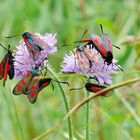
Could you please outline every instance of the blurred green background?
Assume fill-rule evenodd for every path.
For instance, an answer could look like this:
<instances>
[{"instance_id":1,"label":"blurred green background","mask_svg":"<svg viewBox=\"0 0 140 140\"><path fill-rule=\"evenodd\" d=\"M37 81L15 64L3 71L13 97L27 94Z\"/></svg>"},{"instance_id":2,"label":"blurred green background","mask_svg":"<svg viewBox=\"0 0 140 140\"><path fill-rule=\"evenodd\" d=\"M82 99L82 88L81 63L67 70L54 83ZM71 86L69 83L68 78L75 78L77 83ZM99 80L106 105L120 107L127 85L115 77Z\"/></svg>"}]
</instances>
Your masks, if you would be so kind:
<instances>
[{"instance_id":1,"label":"blurred green background","mask_svg":"<svg viewBox=\"0 0 140 140\"><path fill-rule=\"evenodd\" d=\"M58 52L49 58L49 60L53 68L58 72L60 71L60 64L62 61L64 56L69 53L69 51L76 47L73 42L79 40L83 32L87 29L95 34L102 35L98 24L102 24L105 32L110 36L114 44L119 46L121 50L114 49L114 57L120 62L118 62L123 68L125 72L120 72L114 75L113 83L118 83L131 78L137 77L139 76L140 68L139 58L140 52L140 0L105 0L107 1L99 0L38 0L34 1L28 0L0 0L0 42L7 47L8 43L14 51L22 38L19 36L9 39L4 38L3 36L8 36L25 32L26 31L33 33L38 32L42 34L49 33L57 33L58 45ZM64 115L66 113L62 97L59 89L57 85L55 85L55 91L52 90L50 85L41 92L36 103L32 105L28 101L25 96L12 96L12 90L17 82L16 78L12 82L8 80L4 89L2 85L2 79L0 82L0 140L29 140L34 138L57 123ZM115 94L106 98L99 98L91 102L90 107L90 133L91 139L98 140L140 140L140 84L131 85L115 90ZM75 140L85 140L85 105L79 110L72 115L72 120ZM86 91L84 90L69 92L69 88L65 87L70 104L70 108L83 99L86 95ZM48 138L50 140L66 140L68 135L67 120L61 127ZM62 75L64 76L60 79L71 83L71 87L81 87L82 82L78 77ZM1 53L0 60L2 60L6 51L2 48L0 48ZM59 47L65 43L70 46Z\"/></svg>"}]
</instances>

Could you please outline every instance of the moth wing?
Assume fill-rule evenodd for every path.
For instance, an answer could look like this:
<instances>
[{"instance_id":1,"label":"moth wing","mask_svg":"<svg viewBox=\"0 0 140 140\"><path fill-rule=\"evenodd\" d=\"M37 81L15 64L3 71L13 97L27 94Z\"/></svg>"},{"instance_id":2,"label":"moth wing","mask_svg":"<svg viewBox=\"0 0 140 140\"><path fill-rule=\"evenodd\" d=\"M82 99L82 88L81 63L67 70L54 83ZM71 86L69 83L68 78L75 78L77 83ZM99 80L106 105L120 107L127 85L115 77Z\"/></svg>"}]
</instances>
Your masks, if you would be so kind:
<instances>
[{"instance_id":1,"label":"moth wing","mask_svg":"<svg viewBox=\"0 0 140 140\"><path fill-rule=\"evenodd\" d=\"M35 103L37 99L38 95L41 90L49 85L51 80L50 78L39 79L39 77L37 76L33 78L28 88L28 92L27 90L28 94L27 96L28 98L31 103Z\"/></svg>"},{"instance_id":2,"label":"moth wing","mask_svg":"<svg viewBox=\"0 0 140 140\"><path fill-rule=\"evenodd\" d=\"M78 62L81 69L83 73L87 73L89 71L90 67L90 63L88 59L84 53L82 50L82 52L77 50L76 53Z\"/></svg>"},{"instance_id":3,"label":"moth wing","mask_svg":"<svg viewBox=\"0 0 140 140\"><path fill-rule=\"evenodd\" d=\"M107 34L104 34L102 38L103 38L103 42L106 49L106 51L111 52L113 51L112 46L111 40Z\"/></svg>"},{"instance_id":4,"label":"moth wing","mask_svg":"<svg viewBox=\"0 0 140 140\"><path fill-rule=\"evenodd\" d=\"M98 37L93 38L92 40L95 45L94 46L98 52L101 52L99 53L103 56L101 57L105 56L103 57L107 56L107 51L104 45L104 43L103 38L101 38L97 36Z\"/></svg>"},{"instance_id":5,"label":"moth wing","mask_svg":"<svg viewBox=\"0 0 140 140\"><path fill-rule=\"evenodd\" d=\"M11 65L9 63L9 58L6 58L5 69L4 68L4 73L3 86L5 86L5 83L7 79L7 76L11 68Z\"/></svg>"},{"instance_id":6,"label":"moth wing","mask_svg":"<svg viewBox=\"0 0 140 140\"><path fill-rule=\"evenodd\" d=\"M27 90L27 97L30 102L31 103L35 103L37 99L39 91L39 77L37 76L35 76L30 83Z\"/></svg>"},{"instance_id":7,"label":"moth wing","mask_svg":"<svg viewBox=\"0 0 140 140\"><path fill-rule=\"evenodd\" d=\"M99 57L97 53L88 48L84 48L84 53L88 60L92 62L90 63L94 62L98 62L99 61Z\"/></svg>"},{"instance_id":8,"label":"moth wing","mask_svg":"<svg viewBox=\"0 0 140 140\"><path fill-rule=\"evenodd\" d=\"M42 49L36 42L36 36L32 34L28 34L28 38L25 38L24 41L27 48L30 54L33 58L35 60L37 60L39 56L40 52Z\"/></svg>"},{"instance_id":9,"label":"moth wing","mask_svg":"<svg viewBox=\"0 0 140 140\"><path fill-rule=\"evenodd\" d=\"M45 79L40 79L39 84L39 92L44 88L48 86L50 83L51 79L49 78L43 78Z\"/></svg>"},{"instance_id":10,"label":"moth wing","mask_svg":"<svg viewBox=\"0 0 140 140\"><path fill-rule=\"evenodd\" d=\"M91 92L96 93L106 88L105 86L98 85L90 83L86 83L85 87L87 88L85 89ZM112 90L104 92L99 96L102 96L106 97L114 93L114 91Z\"/></svg>"},{"instance_id":11,"label":"moth wing","mask_svg":"<svg viewBox=\"0 0 140 140\"><path fill-rule=\"evenodd\" d=\"M11 68L8 73L9 77L9 79L13 79L14 77L14 67L15 66L11 65Z\"/></svg>"},{"instance_id":12,"label":"moth wing","mask_svg":"<svg viewBox=\"0 0 140 140\"><path fill-rule=\"evenodd\" d=\"M5 66L4 64L5 60L4 58L1 62L0 67L0 78L1 80L4 76L4 72Z\"/></svg>"},{"instance_id":13,"label":"moth wing","mask_svg":"<svg viewBox=\"0 0 140 140\"><path fill-rule=\"evenodd\" d=\"M12 55L13 54L9 54L9 61L8 62L10 63L7 63L11 66L9 66L10 68L8 72L9 78L9 79L13 79L14 77L14 63L13 59L14 59Z\"/></svg>"},{"instance_id":14,"label":"moth wing","mask_svg":"<svg viewBox=\"0 0 140 140\"><path fill-rule=\"evenodd\" d=\"M35 42L36 46L37 45L42 49L44 49L48 47L48 45L44 40L39 38L40 37L36 37Z\"/></svg>"},{"instance_id":15,"label":"moth wing","mask_svg":"<svg viewBox=\"0 0 140 140\"><path fill-rule=\"evenodd\" d=\"M13 90L13 93L14 95L27 94L27 88L30 83L31 79L32 81L32 76L30 71L27 71L25 75L17 84Z\"/></svg>"}]
</instances>

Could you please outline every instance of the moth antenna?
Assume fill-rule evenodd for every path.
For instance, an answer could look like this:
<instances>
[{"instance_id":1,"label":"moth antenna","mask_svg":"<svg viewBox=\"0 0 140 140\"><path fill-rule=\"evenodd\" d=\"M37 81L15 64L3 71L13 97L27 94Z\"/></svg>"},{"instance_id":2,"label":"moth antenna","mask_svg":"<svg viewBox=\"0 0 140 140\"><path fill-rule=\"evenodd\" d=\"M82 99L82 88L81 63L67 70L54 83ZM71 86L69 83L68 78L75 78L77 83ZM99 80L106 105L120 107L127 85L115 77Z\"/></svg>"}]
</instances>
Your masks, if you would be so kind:
<instances>
[{"instance_id":1,"label":"moth antenna","mask_svg":"<svg viewBox=\"0 0 140 140\"><path fill-rule=\"evenodd\" d=\"M82 77L80 77L83 83L86 84L86 83Z\"/></svg>"},{"instance_id":2,"label":"moth antenna","mask_svg":"<svg viewBox=\"0 0 140 140\"><path fill-rule=\"evenodd\" d=\"M54 86L52 82L51 85L53 90L54 90Z\"/></svg>"},{"instance_id":3,"label":"moth antenna","mask_svg":"<svg viewBox=\"0 0 140 140\"><path fill-rule=\"evenodd\" d=\"M106 64L105 65L105 61L104 64L101 71L102 73L104 69Z\"/></svg>"},{"instance_id":4,"label":"moth antenna","mask_svg":"<svg viewBox=\"0 0 140 140\"><path fill-rule=\"evenodd\" d=\"M118 49L119 49L121 48L113 44L111 45Z\"/></svg>"},{"instance_id":5,"label":"moth antenna","mask_svg":"<svg viewBox=\"0 0 140 140\"><path fill-rule=\"evenodd\" d=\"M17 34L15 35L9 36L5 36L5 38L11 38L22 35L23 34Z\"/></svg>"},{"instance_id":6,"label":"moth antenna","mask_svg":"<svg viewBox=\"0 0 140 140\"><path fill-rule=\"evenodd\" d=\"M47 73L47 67L45 67L45 71L46 70L44 74L45 77Z\"/></svg>"},{"instance_id":7,"label":"moth antenna","mask_svg":"<svg viewBox=\"0 0 140 140\"><path fill-rule=\"evenodd\" d=\"M84 87L76 88L71 88L70 91L75 90L79 90L85 88L85 85Z\"/></svg>"},{"instance_id":8,"label":"moth antenna","mask_svg":"<svg viewBox=\"0 0 140 140\"><path fill-rule=\"evenodd\" d=\"M103 28L102 24L99 24L101 29L102 34L104 34L103 29Z\"/></svg>"},{"instance_id":9,"label":"moth antenna","mask_svg":"<svg viewBox=\"0 0 140 140\"><path fill-rule=\"evenodd\" d=\"M8 47L8 51L9 51L11 46L9 44Z\"/></svg>"},{"instance_id":10,"label":"moth antenna","mask_svg":"<svg viewBox=\"0 0 140 140\"><path fill-rule=\"evenodd\" d=\"M85 88L85 86L78 88L71 88L70 91L75 90L79 90ZM87 83L83 80L84 79L80 77L80 78L84 84L85 85Z\"/></svg>"},{"instance_id":11,"label":"moth antenna","mask_svg":"<svg viewBox=\"0 0 140 140\"><path fill-rule=\"evenodd\" d=\"M65 44L63 44L59 47L71 46L69 45L68 45L64 43Z\"/></svg>"},{"instance_id":12,"label":"moth antenna","mask_svg":"<svg viewBox=\"0 0 140 140\"><path fill-rule=\"evenodd\" d=\"M69 83L67 82L63 82L52 79L52 81L59 83L66 84L69 86Z\"/></svg>"},{"instance_id":13,"label":"moth antenna","mask_svg":"<svg viewBox=\"0 0 140 140\"><path fill-rule=\"evenodd\" d=\"M0 42L0 46L6 50L9 51L9 49L5 48ZM9 46L9 45L8 44L8 46Z\"/></svg>"},{"instance_id":14,"label":"moth antenna","mask_svg":"<svg viewBox=\"0 0 140 140\"><path fill-rule=\"evenodd\" d=\"M81 43L90 42L92 40L88 39L84 39L86 40L75 41L74 43Z\"/></svg>"},{"instance_id":15,"label":"moth antenna","mask_svg":"<svg viewBox=\"0 0 140 140\"><path fill-rule=\"evenodd\" d=\"M122 72L124 72L122 68L120 66L116 65L113 63L112 64L113 66L117 66Z\"/></svg>"},{"instance_id":16,"label":"moth antenna","mask_svg":"<svg viewBox=\"0 0 140 140\"><path fill-rule=\"evenodd\" d=\"M76 41L73 43L79 43L81 41Z\"/></svg>"},{"instance_id":17,"label":"moth antenna","mask_svg":"<svg viewBox=\"0 0 140 140\"><path fill-rule=\"evenodd\" d=\"M82 40L86 33L87 33L88 29L86 29L81 37L81 39L80 40ZM77 46L79 46L80 45L80 41L79 42Z\"/></svg>"},{"instance_id":18,"label":"moth antenna","mask_svg":"<svg viewBox=\"0 0 140 140\"><path fill-rule=\"evenodd\" d=\"M48 59L46 56L43 61L39 63L38 65L35 63L35 67L38 67L42 65L43 66L42 64L44 63L44 61ZM32 57L32 56L31 56ZM35 61L34 62L35 62Z\"/></svg>"}]
</instances>

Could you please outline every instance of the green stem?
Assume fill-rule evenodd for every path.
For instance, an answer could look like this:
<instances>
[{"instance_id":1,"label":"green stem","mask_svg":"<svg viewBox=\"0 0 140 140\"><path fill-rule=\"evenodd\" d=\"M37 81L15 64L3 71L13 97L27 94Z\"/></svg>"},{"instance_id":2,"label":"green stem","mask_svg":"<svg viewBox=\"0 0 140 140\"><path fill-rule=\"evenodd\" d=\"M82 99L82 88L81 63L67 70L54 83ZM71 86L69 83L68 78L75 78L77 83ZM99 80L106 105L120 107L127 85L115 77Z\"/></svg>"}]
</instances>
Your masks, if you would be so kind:
<instances>
[{"instance_id":1,"label":"green stem","mask_svg":"<svg viewBox=\"0 0 140 140\"><path fill-rule=\"evenodd\" d=\"M19 136L17 132L16 127L15 120L14 120L11 108L11 105L6 93L3 91L3 95L7 106L9 115L13 129L16 139L19 139Z\"/></svg>"},{"instance_id":2,"label":"green stem","mask_svg":"<svg viewBox=\"0 0 140 140\"><path fill-rule=\"evenodd\" d=\"M11 95L11 98L15 112L16 122L17 120L18 125L21 135L22 140L24 140L24 135L22 127L18 114L16 105L13 98L12 94L9 95ZM9 88L10 94L11 92L11 90Z\"/></svg>"},{"instance_id":3,"label":"green stem","mask_svg":"<svg viewBox=\"0 0 140 140\"><path fill-rule=\"evenodd\" d=\"M90 109L90 102L87 102L86 105L86 140L89 140L90 138L90 126L89 128L90 124L89 126L90 122L89 123L90 119L89 117ZM90 93L91 92L87 91L87 99L89 97ZM92 81L90 79L86 82L90 83Z\"/></svg>"},{"instance_id":4,"label":"green stem","mask_svg":"<svg viewBox=\"0 0 140 140\"><path fill-rule=\"evenodd\" d=\"M90 134L89 121L91 120L89 120L90 106L90 102L87 102L86 105L86 140L89 140L90 138ZM89 97L89 93L90 94L88 90L87 92L87 97Z\"/></svg>"},{"instance_id":5,"label":"green stem","mask_svg":"<svg viewBox=\"0 0 140 140\"><path fill-rule=\"evenodd\" d=\"M128 85L129 84L135 83L136 82L140 82L140 78L137 78L133 79L126 81L123 82L115 85L113 85L100 91L97 93L96 94L96 95L91 96L84 99L72 108L64 117L64 118L57 123L56 124L56 125L51 128L40 135L37 137L33 139L35 140L39 140L41 138L45 138L50 134L51 134L57 130L64 122L67 118L68 118L76 111L88 102L93 99L99 96L103 93L111 90L114 89L124 86Z\"/></svg>"},{"instance_id":6,"label":"green stem","mask_svg":"<svg viewBox=\"0 0 140 140\"><path fill-rule=\"evenodd\" d=\"M64 102L67 114L69 111L69 104L67 98L67 97L63 88L61 84L59 82L58 85L61 92ZM70 116L67 118L68 124L69 136L69 140L73 140L73 133L72 128L72 124ZM54 71L50 68L48 68L49 72L53 75L56 80L59 81L59 79L56 75Z\"/></svg>"}]
</instances>

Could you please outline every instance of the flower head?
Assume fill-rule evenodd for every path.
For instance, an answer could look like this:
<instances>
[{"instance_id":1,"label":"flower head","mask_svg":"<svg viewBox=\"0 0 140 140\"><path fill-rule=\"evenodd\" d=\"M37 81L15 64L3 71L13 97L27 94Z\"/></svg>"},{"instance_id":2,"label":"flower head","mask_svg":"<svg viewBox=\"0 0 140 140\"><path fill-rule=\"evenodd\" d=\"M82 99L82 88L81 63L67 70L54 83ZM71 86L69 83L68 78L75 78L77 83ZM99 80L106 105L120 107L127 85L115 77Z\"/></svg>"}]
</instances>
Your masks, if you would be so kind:
<instances>
[{"instance_id":1,"label":"flower head","mask_svg":"<svg viewBox=\"0 0 140 140\"><path fill-rule=\"evenodd\" d=\"M38 67L38 69L41 69L43 63L46 63L46 65L48 61L45 59L50 55L56 52L57 50L56 44L57 42L56 38L56 34L47 34L43 36L39 33L35 33L35 35L48 44L48 48L47 49L43 49L40 53L39 58L36 60L33 59L28 50L23 40L21 40L19 45L17 47L17 51L16 51L14 67L15 67L15 76L19 79L20 79L24 76L27 71L27 70L31 70L30 71L36 67Z\"/></svg>"},{"instance_id":2,"label":"flower head","mask_svg":"<svg viewBox=\"0 0 140 140\"><path fill-rule=\"evenodd\" d=\"M119 67L116 63L117 61L113 59L112 64L108 65L107 64L104 60L100 54L95 48L91 49L89 45L85 46L93 52L93 54L94 54L92 59L90 60L89 60L91 64L91 66L89 66L89 64L85 63L84 62L84 66L85 68L87 64L88 66L87 67L89 68L88 72L85 73L81 68L80 63L81 60L78 60L77 56L76 52L77 54L76 50L74 50L74 53L70 52L70 54L65 57L63 62L62 63L62 69L61 71L65 73L74 73L85 74L89 79L89 77L92 78L96 78L100 84L111 84L112 82L112 76L110 76L110 73L114 72L119 69L120 65ZM83 52L79 52L77 53L82 53Z\"/></svg>"}]
</instances>

